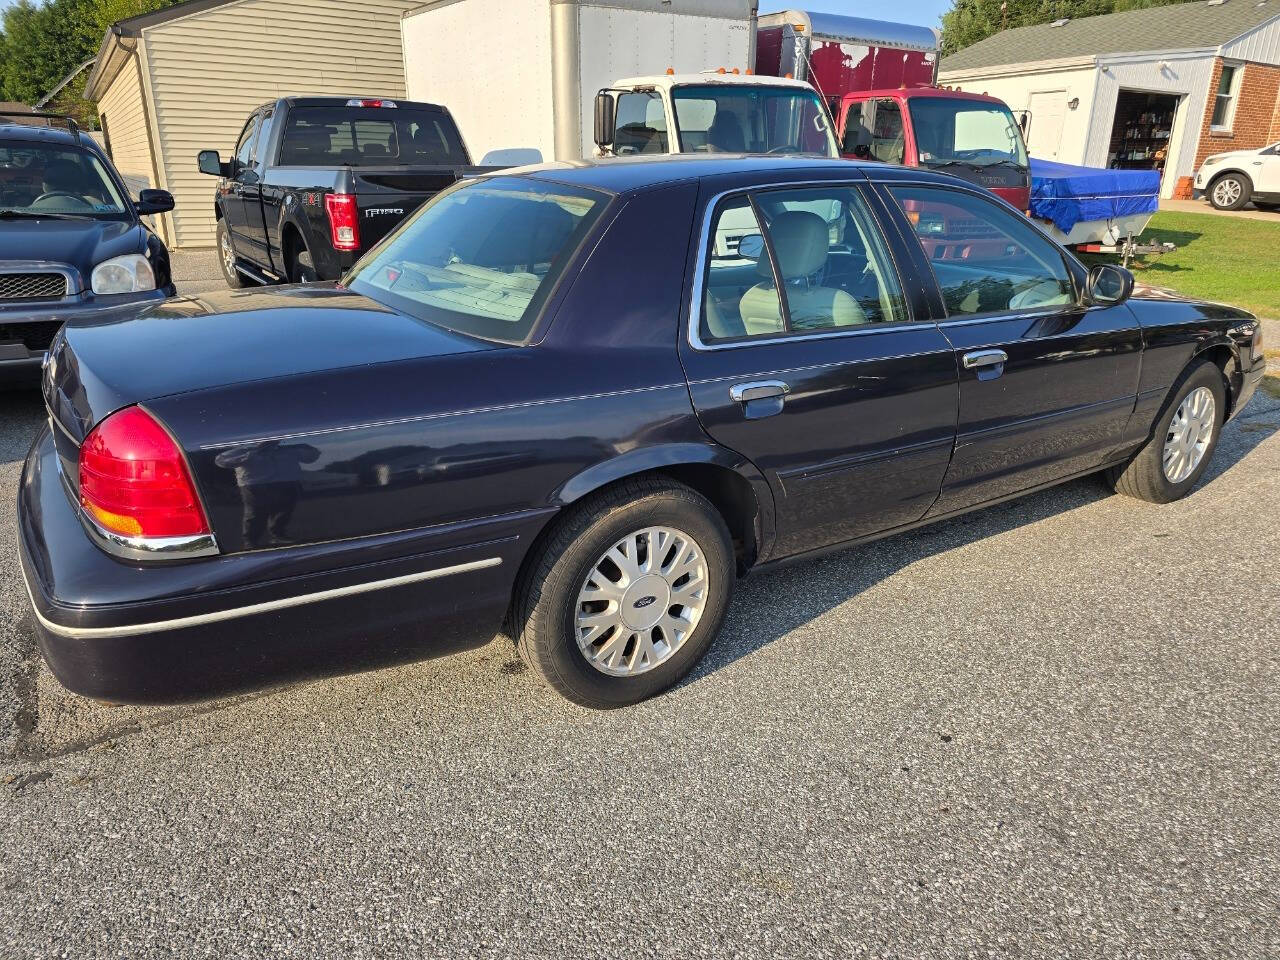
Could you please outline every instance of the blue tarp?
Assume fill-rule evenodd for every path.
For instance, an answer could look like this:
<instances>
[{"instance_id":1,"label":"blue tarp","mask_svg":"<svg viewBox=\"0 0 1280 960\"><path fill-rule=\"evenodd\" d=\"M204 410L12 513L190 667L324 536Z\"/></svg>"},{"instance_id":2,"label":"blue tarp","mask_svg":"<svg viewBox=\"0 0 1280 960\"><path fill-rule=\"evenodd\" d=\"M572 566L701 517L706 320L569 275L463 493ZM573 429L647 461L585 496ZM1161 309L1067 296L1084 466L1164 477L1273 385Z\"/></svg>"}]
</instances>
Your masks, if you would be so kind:
<instances>
[{"instance_id":1,"label":"blue tarp","mask_svg":"<svg viewBox=\"0 0 1280 960\"><path fill-rule=\"evenodd\" d=\"M1155 170L1124 170L1084 167L1031 158L1030 162L1031 182L1030 210L1033 217L1051 221L1063 232L1069 232L1075 224L1085 221L1103 221L1131 214L1152 213L1157 212L1161 173Z\"/></svg>"}]
</instances>

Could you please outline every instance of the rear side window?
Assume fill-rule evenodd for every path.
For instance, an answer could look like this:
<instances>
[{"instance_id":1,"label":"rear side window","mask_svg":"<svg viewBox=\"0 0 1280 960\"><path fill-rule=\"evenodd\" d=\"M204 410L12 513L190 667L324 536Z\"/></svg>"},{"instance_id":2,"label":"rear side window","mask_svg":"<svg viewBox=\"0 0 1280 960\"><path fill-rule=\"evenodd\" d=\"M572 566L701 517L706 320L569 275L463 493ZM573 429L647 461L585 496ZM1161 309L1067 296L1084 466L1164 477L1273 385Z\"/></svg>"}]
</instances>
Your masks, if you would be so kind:
<instances>
[{"instance_id":1,"label":"rear side window","mask_svg":"<svg viewBox=\"0 0 1280 960\"><path fill-rule=\"evenodd\" d=\"M312 166L402 164L463 164L468 163L457 128L443 111L403 107L335 107L296 107L290 111L281 146L279 163L284 166Z\"/></svg>"},{"instance_id":2,"label":"rear side window","mask_svg":"<svg viewBox=\"0 0 1280 960\"><path fill-rule=\"evenodd\" d=\"M608 204L608 195L573 187L520 178L495 178L469 182L435 198L360 261L344 281L351 289L409 315L464 334L511 343L525 341L544 303L584 237Z\"/></svg>"},{"instance_id":3,"label":"rear side window","mask_svg":"<svg viewBox=\"0 0 1280 960\"><path fill-rule=\"evenodd\" d=\"M1075 303L1074 286L1059 248L1033 228L1024 218L976 195L943 187L902 187L889 188L904 210L930 263L941 290L949 318L1050 308Z\"/></svg>"}]
</instances>

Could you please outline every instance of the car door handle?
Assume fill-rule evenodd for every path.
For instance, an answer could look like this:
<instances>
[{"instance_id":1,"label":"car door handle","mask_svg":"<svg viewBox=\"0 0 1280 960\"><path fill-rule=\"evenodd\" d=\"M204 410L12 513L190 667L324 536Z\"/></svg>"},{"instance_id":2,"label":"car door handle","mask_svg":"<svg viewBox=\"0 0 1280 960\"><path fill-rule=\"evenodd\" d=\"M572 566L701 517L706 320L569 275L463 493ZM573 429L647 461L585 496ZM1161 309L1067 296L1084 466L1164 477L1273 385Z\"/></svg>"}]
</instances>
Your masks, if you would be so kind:
<instances>
[{"instance_id":1,"label":"car door handle","mask_svg":"<svg viewBox=\"0 0 1280 960\"><path fill-rule=\"evenodd\" d=\"M788 384L782 381L774 380L767 380L736 384L730 387L729 392L732 400L739 403L747 403L754 400L760 400L779 397L785 397L790 391Z\"/></svg>"},{"instance_id":2,"label":"car door handle","mask_svg":"<svg viewBox=\"0 0 1280 960\"><path fill-rule=\"evenodd\" d=\"M997 349L972 351L964 354L962 358L963 366L967 369L973 369L1005 364L1008 359L1007 352Z\"/></svg>"}]
</instances>

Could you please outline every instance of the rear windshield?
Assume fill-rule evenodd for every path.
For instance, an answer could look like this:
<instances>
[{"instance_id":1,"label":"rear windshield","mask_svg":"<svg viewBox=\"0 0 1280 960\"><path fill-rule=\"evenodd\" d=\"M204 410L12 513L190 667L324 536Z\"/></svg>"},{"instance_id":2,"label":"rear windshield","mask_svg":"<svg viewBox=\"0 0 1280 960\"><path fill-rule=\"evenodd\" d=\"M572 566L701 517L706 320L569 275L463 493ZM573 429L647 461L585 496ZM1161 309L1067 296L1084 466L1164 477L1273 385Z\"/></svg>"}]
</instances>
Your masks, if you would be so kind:
<instances>
[{"instance_id":1,"label":"rear windshield","mask_svg":"<svg viewBox=\"0 0 1280 960\"><path fill-rule=\"evenodd\" d=\"M443 111L409 107L365 107L325 106L321 107L296 107L290 110L280 150L280 164L287 166L313 166L403 164L464 164L468 162L456 127L449 116Z\"/></svg>"},{"instance_id":2,"label":"rear windshield","mask_svg":"<svg viewBox=\"0 0 1280 960\"><path fill-rule=\"evenodd\" d=\"M351 289L409 315L463 334L510 343L525 341L540 310L577 247L608 203L607 194L516 177L502 177L468 182L431 200L358 263L343 281Z\"/></svg>"}]
</instances>

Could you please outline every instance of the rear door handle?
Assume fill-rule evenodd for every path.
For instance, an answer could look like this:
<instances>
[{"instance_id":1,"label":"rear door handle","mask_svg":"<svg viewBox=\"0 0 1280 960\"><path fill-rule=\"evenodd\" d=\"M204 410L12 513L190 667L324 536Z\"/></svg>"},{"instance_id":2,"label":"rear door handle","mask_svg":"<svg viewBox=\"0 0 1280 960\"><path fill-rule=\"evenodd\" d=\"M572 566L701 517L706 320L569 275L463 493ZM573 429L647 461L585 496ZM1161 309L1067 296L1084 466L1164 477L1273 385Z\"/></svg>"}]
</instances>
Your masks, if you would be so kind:
<instances>
[{"instance_id":1,"label":"rear door handle","mask_svg":"<svg viewBox=\"0 0 1280 960\"><path fill-rule=\"evenodd\" d=\"M765 380L742 383L731 386L729 392L732 400L744 404L754 400L759 400L786 396L790 389L787 383L777 380Z\"/></svg>"}]
</instances>

